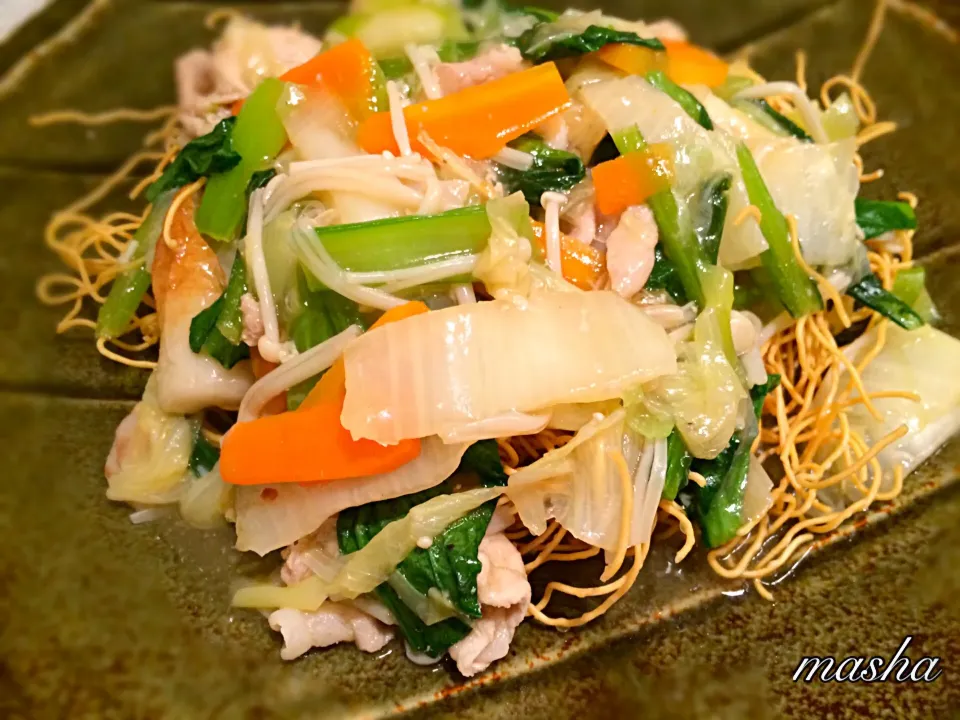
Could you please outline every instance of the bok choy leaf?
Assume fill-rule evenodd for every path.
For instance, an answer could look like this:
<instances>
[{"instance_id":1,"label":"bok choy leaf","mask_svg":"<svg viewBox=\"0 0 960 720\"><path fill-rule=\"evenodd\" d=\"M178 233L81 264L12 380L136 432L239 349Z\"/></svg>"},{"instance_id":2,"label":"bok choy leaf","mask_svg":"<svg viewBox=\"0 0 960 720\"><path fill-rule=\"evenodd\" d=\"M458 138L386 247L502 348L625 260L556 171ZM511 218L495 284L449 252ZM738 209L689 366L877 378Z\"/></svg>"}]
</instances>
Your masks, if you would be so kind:
<instances>
[{"instance_id":1,"label":"bok choy leaf","mask_svg":"<svg viewBox=\"0 0 960 720\"><path fill-rule=\"evenodd\" d=\"M219 122L210 133L196 138L187 143L176 157L164 170L160 177L147 188L145 195L149 202L154 203L161 194L168 190L179 188L201 178L228 171L240 164L241 156L233 149L232 138L236 117L230 117Z\"/></svg>"},{"instance_id":2,"label":"bok choy leaf","mask_svg":"<svg viewBox=\"0 0 960 720\"><path fill-rule=\"evenodd\" d=\"M215 302L195 316L191 322L189 334L189 346L194 353L205 352L228 369L241 360L249 357L249 348L241 339L243 325L240 305L242 296L248 291L245 277L246 271L242 255L238 253L234 261L228 285L224 292Z\"/></svg>"},{"instance_id":3,"label":"bok choy leaf","mask_svg":"<svg viewBox=\"0 0 960 720\"><path fill-rule=\"evenodd\" d=\"M542 193L549 191L564 192L572 188L584 178L586 170L582 161L576 154L552 148L534 135L526 135L511 143L511 147L533 156L533 166L524 171L503 167L500 171L501 178L508 195L520 190L529 204L539 206Z\"/></svg>"},{"instance_id":4,"label":"bok choy leaf","mask_svg":"<svg viewBox=\"0 0 960 720\"><path fill-rule=\"evenodd\" d=\"M916 229L917 225L916 215L913 209L908 203L899 201L876 201L858 198L855 200L856 220L858 225L865 234L865 239L870 239L894 230L911 230Z\"/></svg>"},{"instance_id":5,"label":"bok choy leaf","mask_svg":"<svg viewBox=\"0 0 960 720\"><path fill-rule=\"evenodd\" d=\"M847 294L854 298L860 303L872 309L907 330L914 330L924 325L924 319L906 303L894 294L884 289L880 279L874 274L870 274L846 290Z\"/></svg>"},{"instance_id":6,"label":"bok choy leaf","mask_svg":"<svg viewBox=\"0 0 960 720\"><path fill-rule=\"evenodd\" d=\"M546 23L530 29L520 36L517 44L524 58L537 64L560 59L579 56L594 52L611 43L618 43L634 45L658 51L665 50L664 46L657 38L641 38L636 33L620 31L609 28L591 25L579 33L559 31L550 24Z\"/></svg>"},{"instance_id":7,"label":"bok choy leaf","mask_svg":"<svg viewBox=\"0 0 960 720\"><path fill-rule=\"evenodd\" d=\"M454 522L435 538L429 548L415 548L398 566L395 572L402 577L402 583L392 582L378 587L377 593L391 609L404 604L394 588L398 586L411 589L424 598L440 596L459 616L479 619L481 610L477 594L477 580L481 567L478 555L479 546L497 504L497 500L490 500ZM418 493L345 510L338 516L337 529L341 551L346 553L358 550L388 524L406 515L411 508L439 495L453 493L454 483L453 478L433 488ZM401 629L410 645L416 650L437 657L469 631L469 626L456 616L428 625L407 607L396 612ZM477 442L469 448L461 460L460 471L473 471L485 486L501 486L507 483L495 440Z\"/></svg>"}]
</instances>

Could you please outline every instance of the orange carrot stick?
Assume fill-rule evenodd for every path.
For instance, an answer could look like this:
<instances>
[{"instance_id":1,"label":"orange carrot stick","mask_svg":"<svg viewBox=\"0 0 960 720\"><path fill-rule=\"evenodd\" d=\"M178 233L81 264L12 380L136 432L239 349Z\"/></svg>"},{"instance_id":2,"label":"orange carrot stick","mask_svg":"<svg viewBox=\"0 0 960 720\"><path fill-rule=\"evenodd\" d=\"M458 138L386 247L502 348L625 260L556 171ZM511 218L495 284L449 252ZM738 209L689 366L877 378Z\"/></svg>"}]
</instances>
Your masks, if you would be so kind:
<instances>
[{"instance_id":1,"label":"orange carrot stick","mask_svg":"<svg viewBox=\"0 0 960 720\"><path fill-rule=\"evenodd\" d=\"M644 203L651 195L669 187L672 170L670 157L654 144L644 151L630 153L606 162L601 163L593 168L592 175L595 188L597 208L604 214L619 214L628 207Z\"/></svg>"},{"instance_id":2,"label":"orange carrot stick","mask_svg":"<svg viewBox=\"0 0 960 720\"><path fill-rule=\"evenodd\" d=\"M627 44L616 43L605 46L595 53L598 58L610 65L629 74L644 75L652 70L665 69L666 61L663 53L644 47Z\"/></svg>"},{"instance_id":3,"label":"orange carrot stick","mask_svg":"<svg viewBox=\"0 0 960 720\"><path fill-rule=\"evenodd\" d=\"M280 76L280 80L305 86L323 86L338 97L356 118L362 119L374 112L385 109L386 101L378 64L366 47L359 39L351 39L320 53L301 65L291 69ZM232 114L237 116L244 103L244 99L239 99L232 104Z\"/></svg>"},{"instance_id":4,"label":"orange carrot stick","mask_svg":"<svg viewBox=\"0 0 960 720\"><path fill-rule=\"evenodd\" d=\"M311 86L322 85L340 98L355 117L362 119L377 111L386 109L379 67L372 55L361 41L355 38L333 47L317 55L303 64L288 71L279 77L282 81Z\"/></svg>"},{"instance_id":5,"label":"orange carrot stick","mask_svg":"<svg viewBox=\"0 0 960 720\"><path fill-rule=\"evenodd\" d=\"M224 438L221 449L220 470L225 481L233 484L250 485L296 482L307 483L364 477L389 472L416 458L420 452L420 439L405 440L393 446L383 446L371 440L354 440L340 422L345 392L344 366L341 358L325 373L297 411L270 416L234 426ZM424 303L409 303L387 311L371 329L427 311Z\"/></svg>"},{"instance_id":6,"label":"orange carrot stick","mask_svg":"<svg viewBox=\"0 0 960 720\"><path fill-rule=\"evenodd\" d=\"M683 41L665 41L667 60L667 76L677 84L702 84L711 87L719 86L726 80L728 72L728 66L726 62L704 49Z\"/></svg>"},{"instance_id":7,"label":"orange carrot stick","mask_svg":"<svg viewBox=\"0 0 960 720\"><path fill-rule=\"evenodd\" d=\"M408 106L403 111L413 149L422 153L424 149L417 139L421 131L425 131L434 141L456 153L478 159L489 158L513 140L567 107L570 99L556 66L551 62L511 74L505 77L459 91L442 98ZM390 113L377 113L366 120L359 128L358 143L368 153L400 152L392 131Z\"/></svg>"},{"instance_id":8,"label":"orange carrot stick","mask_svg":"<svg viewBox=\"0 0 960 720\"><path fill-rule=\"evenodd\" d=\"M686 42L664 40L665 52L658 52L647 48L626 44L612 44L605 46L594 54L606 63L626 73L644 76L649 72L655 70L664 70L670 79L679 84L701 84L713 87L721 85L727 77L728 65L722 60L708 51Z\"/></svg>"},{"instance_id":9,"label":"orange carrot stick","mask_svg":"<svg viewBox=\"0 0 960 720\"><path fill-rule=\"evenodd\" d=\"M364 477L389 472L416 458L420 452L420 440L404 441L396 445L384 447L371 440L354 440L340 422L341 405L334 403L322 403L306 411L288 412L236 425L224 438L221 451L220 470L225 481L236 485L254 485L287 482L315 482Z\"/></svg>"},{"instance_id":10,"label":"orange carrot stick","mask_svg":"<svg viewBox=\"0 0 960 720\"><path fill-rule=\"evenodd\" d=\"M597 288L604 271L604 265L601 253L597 249L574 238L561 233L560 237L561 251L561 271L564 278L577 287L583 290L592 290ZM537 244L542 253L546 253L546 233L544 224L537 221L531 221Z\"/></svg>"}]
</instances>

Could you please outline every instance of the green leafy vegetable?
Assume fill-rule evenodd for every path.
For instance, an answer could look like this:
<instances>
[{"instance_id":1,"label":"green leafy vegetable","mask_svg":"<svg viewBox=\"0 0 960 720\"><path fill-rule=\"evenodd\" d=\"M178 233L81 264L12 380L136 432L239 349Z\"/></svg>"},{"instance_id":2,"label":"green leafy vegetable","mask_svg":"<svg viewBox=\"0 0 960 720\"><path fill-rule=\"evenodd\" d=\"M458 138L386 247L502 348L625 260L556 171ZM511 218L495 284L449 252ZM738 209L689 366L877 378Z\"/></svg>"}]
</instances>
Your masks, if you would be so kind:
<instances>
[{"instance_id":1,"label":"green leafy vegetable","mask_svg":"<svg viewBox=\"0 0 960 720\"><path fill-rule=\"evenodd\" d=\"M512 148L531 154L534 159L532 167L524 171L503 167L500 171L501 179L508 194L521 190L528 203L539 206L541 195L547 191L563 192L569 190L583 179L586 171L582 161L576 154L552 148L535 135L526 135L511 143Z\"/></svg>"},{"instance_id":2,"label":"green leafy vegetable","mask_svg":"<svg viewBox=\"0 0 960 720\"><path fill-rule=\"evenodd\" d=\"M231 170L241 162L241 156L232 147L232 136L236 118L230 117L219 122L210 133L196 138L187 143L173 161L164 170L160 177L147 188L145 195L147 200L152 203L165 191L178 188L196 181L202 177L206 177Z\"/></svg>"},{"instance_id":3,"label":"green leafy vegetable","mask_svg":"<svg viewBox=\"0 0 960 720\"><path fill-rule=\"evenodd\" d=\"M733 102L733 107L743 112L760 124L775 133L786 136L792 136L806 142L813 142L812 137L801 127L788 118L777 111L766 101L762 99L755 100L751 99L738 99Z\"/></svg>"},{"instance_id":4,"label":"green leafy vegetable","mask_svg":"<svg viewBox=\"0 0 960 720\"><path fill-rule=\"evenodd\" d=\"M219 330L215 330L208 338L202 350L228 370L239 362L250 357L249 347L243 342L236 344L231 343Z\"/></svg>"},{"instance_id":5,"label":"green leafy vegetable","mask_svg":"<svg viewBox=\"0 0 960 720\"><path fill-rule=\"evenodd\" d=\"M214 446L205 439L202 434L198 431L196 435L193 449L189 461L189 467L196 477L200 477L210 472L219 460L220 454L219 449Z\"/></svg>"},{"instance_id":6,"label":"green leafy vegetable","mask_svg":"<svg viewBox=\"0 0 960 720\"><path fill-rule=\"evenodd\" d=\"M707 545L713 549L731 540L742 523L743 504L749 470L751 446L758 433L757 422L749 422L744 430L738 431L724 450L713 460L694 460L691 467L706 480L705 486L697 489L697 512ZM779 375L770 375L766 383L753 387L750 392L752 405L755 412L755 419L759 419L764 399L780 382Z\"/></svg>"},{"instance_id":7,"label":"green leafy vegetable","mask_svg":"<svg viewBox=\"0 0 960 720\"><path fill-rule=\"evenodd\" d=\"M379 598L393 614L402 633L413 650L437 659L450 647L468 634L471 628L459 618L450 618L428 626L406 605L402 602L394 589L385 583L377 588L375 592ZM361 508L353 508L338 515L337 527L339 547L342 553L347 554L357 551L366 545L372 535L367 532L359 532L354 523Z\"/></svg>"},{"instance_id":8,"label":"green leafy vegetable","mask_svg":"<svg viewBox=\"0 0 960 720\"><path fill-rule=\"evenodd\" d=\"M702 249L707 261L713 264L717 263L721 238L726 219L728 204L728 193L732 180L731 176L725 172L714 176L705 181L696 200L695 229Z\"/></svg>"},{"instance_id":9,"label":"green leafy vegetable","mask_svg":"<svg viewBox=\"0 0 960 720\"><path fill-rule=\"evenodd\" d=\"M495 499L475 509L449 526L427 549L417 548L407 556L396 569L405 581L422 596L438 591L457 613L465 617L480 618L481 612L476 583L481 566L478 556L478 549L496 505ZM435 487L418 493L345 510L338 515L337 529L340 548L344 554L361 548L388 524L405 516L411 508L439 495L455 492L456 476ZM459 618L449 618L427 627L409 608L407 613L400 612L397 619L407 640L415 650L437 657L469 631L469 627ZM495 440L477 442L469 448L461 461L460 470L474 472L485 486L506 485L506 478ZM376 592L385 602L403 605L393 588L382 584Z\"/></svg>"},{"instance_id":10,"label":"green leafy vegetable","mask_svg":"<svg viewBox=\"0 0 960 720\"><path fill-rule=\"evenodd\" d=\"M659 51L666 49L657 38L641 38L636 33L619 31L609 28L592 25L579 34L569 34L552 32L549 25L540 25L525 32L518 40L517 45L525 59L532 61L537 64L569 57L575 57L594 52L611 43L631 44Z\"/></svg>"},{"instance_id":11,"label":"green leafy vegetable","mask_svg":"<svg viewBox=\"0 0 960 720\"><path fill-rule=\"evenodd\" d=\"M686 486L693 457L687 450L680 434L675 428L667 438L667 449L668 453L666 476L662 497L667 500L674 500L677 496L678 492Z\"/></svg>"},{"instance_id":12,"label":"green leafy vegetable","mask_svg":"<svg viewBox=\"0 0 960 720\"><path fill-rule=\"evenodd\" d=\"M923 318L906 303L894 294L884 289L880 280L875 274L870 274L847 289L846 293L862 304L874 310L906 330L913 330L925 325Z\"/></svg>"},{"instance_id":13,"label":"green leafy vegetable","mask_svg":"<svg viewBox=\"0 0 960 720\"><path fill-rule=\"evenodd\" d=\"M284 89L284 83L275 78L267 78L261 82L246 100L237 118L232 137L232 147L242 160L231 169L212 177L207 184L195 218L196 225L199 231L217 240L232 241L242 228L247 212L247 190L255 174L275 158L287 140L285 129L276 108Z\"/></svg>"},{"instance_id":14,"label":"green leafy vegetable","mask_svg":"<svg viewBox=\"0 0 960 720\"><path fill-rule=\"evenodd\" d=\"M917 228L917 221L915 212L908 203L899 201L876 201L857 198L855 202L856 220L859 227L863 230L866 239L877 237L889 231L898 230L912 230Z\"/></svg>"},{"instance_id":15,"label":"green leafy vegetable","mask_svg":"<svg viewBox=\"0 0 960 720\"><path fill-rule=\"evenodd\" d=\"M242 256L239 252L234 261L227 287L222 297L224 302L217 323L217 328L229 342L235 345L240 343L243 330L243 321L241 309L241 298L248 290L246 279L246 265Z\"/></svg>"},{"instance_id":16,"label":"green leafy vegetable","mask_svg":"<svg viewBox=\"0 0 960 720\"><path fill-rule=\"evenodd\" d=\"M413 71L413 66L409 58L402 56L385 58L378 61L379 67L386 80L395 80L402 79Z\"/></svg>"},{"instance_id":17,"label":"green leafy vegetable","mask_svg":"<svg viewBox=\"0 0 960 720\"><path fill-rule=\"evenodd\" d=\"M499 454L499 449L496 440L491 439L476 442L469 447L462 458L458 471L475 473L484 487L507 486L508 477Z\"/></svg>"},{"instance_id":18,"label":"green leafy vegetable","mask_svg":"<svg viewBox=\"0 0 960 720\"><path fill-rule=\"evenodd\" d=\"M234 261L229 282L223 294L213 303L194 317L190 323L189 342L192 351L196 353L205 352L228 369L241 360L249 357L249 347L241 341L243 326L242 314L240 308L241 298L248 290L245 278L245 265L242 255L238 253Z\"/></svg>"},{"instance_id":19,"label":"green leafy vegetable","mask_svg":"<svg viewBox=\"0 0 960 720\"><path fill-rule=\"evenodd\" d=\"M926 322L930 323L936 321L938 314L925 285L925 269L919 265L911 268L900 270L897 275L891 292L906 303Z\"/></svg>"},{"instance_id":20,"label":"green leafy vegetable","mask_svg":"<svg viewBox=\"0 0 960 720\"><path fill-rule=\"evenodd\" d=\"M670 260L683 287L686 296L702 307L704 300L700 279L701 273L706 270L708 264L698 240L696 233L686 213L681 214L677 201L672 191L666 190L655 194L648 199L648 204L653 212L660 234L660 242L663 246L666 258Z\"/></svg>"},{"instance_id":21,"label":"green leafy vegetable","mask_svg":"<svg viewBox=\"0 0 960 720\"><path fill-rule=\"evenodd\" d=\"M222 294L217 300L196 315L191 322L189 336L189 343L191 350L195 353L200 353L205 343L216 327L217 322L224 303L224 298Z\"/></svg>"},{"instance_id":22,"label":"green leafy vegetable","mask_svg":"<svg viewBox=\"0 0 960 720\"><path fill-rule=\"evenodd\" d=\"M655 248L655 262L645 286L649 290L665 290L677 304L684 305L689 301L675 265L667 258L659 243Z\"/></svg>"},{"instance_id":23,"label":"green leafy vegetable","mask_svg":"<svg viewBox=\"0 0 960 720\"><path fill-rule=\"evenodd\" d=\"M305 352L338 334L351 325L356 324L366 330L367 324L356 303L331 291L310 291L305 288L301 291L304 298L304 308L291 324L290 336L299 352ZM316 376L291 387L287 392L287 406L289 410L296 410L319 380L323 373Z\"/></svg>"},{"instance_id":24,"label":"green leafy vegetable","mask_svg":"<svg viewBox=\"0 0 960 720\"><path fill-rule=\"evenodd\" d=\"M661 70L654 70L646 73L646 80L657 89L666 94L680 105L689 116L707 130L713 130L714 126L706 109L694 95L675 83Z\"/></svg>"},{"instance_id":25,"label":"green leafy vegetable","mask_svg":"<svg viewBox=\"0 0 960 720\"><path fill-rule=\"evenodd\" d=\"M161 233L165 216L176 193L173 188L157 197L153 203L150 213L135 232L131 242L137 243L130 257L131 267L123 272L114 279L109 293L98 313L96 331L99 338L117 338L126 331L151 283L151 269L148 265L158 239Z\"/></svg>"},{"instance_id":26,"label":"green leafy vegetable","mask_svg":"<svg viewBox=\"0 0 960 720\"><path fill-rule=\"evenodd\" d=\"M702 489L701 498L709 498L709 505L705 512L701 511L700 520L706 544L711 548L719 547L734 537L742 522L743 501L749 471L750 455L750 447L757 432L755 428L751 431L743 431L737 434L731 444L713 462L722 461L709 476L701 473L707 481L707 486Z\"/></svg>"},{"instance_id":27,"label":"green leafy vegetable","mask_svg":"<svg viewBox=\"0 0 960 720\"><path fill-rule=\"evenodd\" d=\"M897 274L891 292L912 308L925 288L925 269L920 266L914 266L910 268L900 270Z\"/></svg>"},{"instance_id":28,"label":"green leafy vegetable","mask_svg":"<svg viewBox=\"0 0 960 720\"><path fill-rule=\"evenodd\" d=\"M264 187L276 176L277 171L274 167L253 172L245 189L245 195L247 198L256 190Z\"/></svg>"},{"instance_id":29,"label":"green leafy vegetable","mask_svg":"<svg viewBox=\"0 0 960 720\"><path fill-rule=\"evenodd\" d=\"M473 41L466 41L460 42L448 39L443 42L437 50L438 56L442 62L460 62L472 59L477 54L479 47L479 42Z\"/></svg>"},{"instance_id":30,"label":"green leafy vegetable","mask_svg":"<svg viewBox=\"0 0 960 720\"><path fill-rule=\"evenodd\" d=\"M769 374L765 383L755 386L750 390L751 398L756 418L760 418L765 398L780 384L781 376L777 374Z\"/></svg>"},{"instance_id":31,"label":"green leafy vegetable","mask_svg":"<svg viewBox=\"0 0 960 720\"><path fill-rule=\"evenodd\" d=\"M762 217L760 224L762 233L769 246L761 255L761 263L768 273L779 298L794 317L799 317L822 309L823 303L817 286L797 262L791 241L786 220L777 208L749 150L743 143L737 149L738 160L751 204L757 207Z\"/></svg>"}]
</instances>

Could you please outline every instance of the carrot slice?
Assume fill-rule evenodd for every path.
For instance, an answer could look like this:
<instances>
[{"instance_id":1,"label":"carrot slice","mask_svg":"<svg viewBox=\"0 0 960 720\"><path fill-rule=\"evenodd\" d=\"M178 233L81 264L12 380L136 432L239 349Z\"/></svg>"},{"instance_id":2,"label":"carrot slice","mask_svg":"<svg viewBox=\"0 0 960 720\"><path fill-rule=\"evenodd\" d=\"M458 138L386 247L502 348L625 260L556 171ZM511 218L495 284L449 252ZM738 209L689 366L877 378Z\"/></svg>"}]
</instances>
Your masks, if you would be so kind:
<instances>
[{"instance_id":1,"label":"carrot slice","mask_svg":"<svg viewBox=\"0 0 960 720\"><path fill-rule=\"evenodd\" d=\"M355 38L335 46L315 56L306 62L285 72L279 79L286 82L309 86L323 86L338 97L354 117L362 119L386 107L386 99L383 81L378 64L364 44ZM232 114L237 116L246 99L239 99L232 104Z\"/></svg>"},{"instance_id":2,"label":"carrot slice","mask_svg":"<svg viewBox=\"0 0 960 720\"><path fill-rule=\"evenodd\" d=\"M606 63L626 73L644 76L649 72L655 70L664 70L670 79L679 84L701 84L713 87L721 85L726 79L728 72L728 64L705 49L686 42L662 40L667 52L658 52L647 48L625 44L612 44L605 46L594 54Z\"/></svg>"},{"instance_id":3,"label":"carrot slice","mask_svg":"<svg viewBox=\"0 0 960 720\"><path fill-rule=\"evenodd\" d=\"M561 271L564 278L577 287L583 290L592 290L597 288L604 271L604 263L600 252L595 248L577 239L561 233L560 237L561 253ZM546 232L544 224L537 221L531 221L537 244L542 252L546 254Z\"/></svg>"},{"instance_id":4,"label":"carrot slice","mask_svg":"<svg viewBox=\"0 0 960 720\"><path fill-rule=\"evenodd\" d=\"M677 84L701 84L716 88L726 80L728 72L728 66L726 62L704 49L683 41L666 41L662 41L666 48L667 62L667 76Z\"/></svg>"},{"instance_id":5,"label":"carrot slice","mask_svg":"<svg viewBox=\"0 0 960 720\"><path fill-rule=\"evenodd\" d=\"M369 50L359 39L353 38L315 56L303 64L288 71L279 77L283 81L310 86L323 85L342 100L350 112L358 119L362 119L379 110L384 110L386 102L379 67Z\"/></svg>"},{"instance_id":6,"label":"carrot slice","mask_svg":"<svg viewBox=\"0 0 960 720\"><path fill-rule=\"evenodd\" d=\"M667 149L654 144L644 150L627 154L606 162L601 163L593 168L592 175L595 188L597 208L603 213L612 215L619 214L628 207L644 203L653 194L669 188L672 171L672 160Z\"/></svg>"},{"instance_id":7,"label":"carrot slice","mask_svg":"<svg viewBox=\"0 0 960 720\"><path fill-rule=\"evenodd\" d=\"M628 44L614 43L605 46L595 53L598 58L610 65L629 74L644 75L652 70L665 69L666 62L663 53L647 48Z\"/></svg>"},{"instance_id":8,"label":"carrot slice","mask_svg":"<svg viewBox=\"0 0 960 720\"><path fill-rule=\"evenodd\" d=\"M312 482L356 478L389 472L416 458L420 452L420 440L405 441L393 446L382 446L372 440L354 440L340 422L341 405L337 403L322 403L306 411L288 412L237 425L224 437L219 468L225 481L239 485L274 484L284 482Z\"/></svg>"},{"instance_id":9,"label":"carrot slice","mask_svg":"<svg viewBox=\"0 0 960 720\"><path fill-rule=\"evenodd\" d=\"M224 438L221 450L220 469L225 482L241 485L275 484L285 482L307 483L364 477L392 471L417 457L421 446L419 439L404 440L394 446L383 446L371 440L354 440L340 422L345 392L345 374L341 358L325 373L297 411L264 417L234 426ZM370 329L428 311L426 304L413 302L388 310Z\"/></svg>"},{"instance_id":10,"label":"carrot slice","mask_svg":"<svg viewBox=\"0 0 960 720\"><path fill-rule=\"evenodd\" d=\"M442 98L409 106L402 110L414 151L426 152L417 138L423 130L436 142L458 154L480 159L489 158L513 140L567 107L571 101L556 66L550 62L456 92ZM399 152L392 130L390 113L376 113L360 125L358 136L359 145L368 153Z\"/></svg>"}]
</instances>

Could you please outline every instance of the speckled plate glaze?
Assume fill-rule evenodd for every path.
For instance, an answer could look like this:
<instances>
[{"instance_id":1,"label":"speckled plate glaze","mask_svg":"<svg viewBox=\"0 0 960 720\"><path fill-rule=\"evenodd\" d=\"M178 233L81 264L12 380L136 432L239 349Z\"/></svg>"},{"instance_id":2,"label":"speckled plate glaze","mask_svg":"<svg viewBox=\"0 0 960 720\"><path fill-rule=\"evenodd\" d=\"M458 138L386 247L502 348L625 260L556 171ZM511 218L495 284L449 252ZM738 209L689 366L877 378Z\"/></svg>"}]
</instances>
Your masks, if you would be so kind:
<instances>
[{"instance_id":1,"label":"speckled plate glaze","mask_svg":"<svg viewBox=\"0 0 960 720\"><path fill-rule=\"evenodd\" d=\"M148 108L173 101L172 61L179 53L212 40L202 18L216 6L204 2L135 0L58 0L0 47L0 419L0 718L199 718L382 717L404 712L423 717L542 718L947 717L960 707L960 614L957 609L960 529L960 444L955 440L908 480L903 496L832 537L776 586L773 605L716 579L700 556L672 566L669 546L654 552L633 591L602 619L578 632L558 633L527 622L521 629L507 658L468 683L446 664L424 669L408 663L396 642L377 658L344 646L316 652L292 664L279 661L279 640L256 613L231 611L228 600L235 577L257 572L261 562L233 551L229 531L198 533L171 519L136 527L128 521L129 510L103 498L102 466L116 426L143 388L144 374L107 363L82 333L54 336L57 312L39 305L32 294L36 277L58 266L41 241L43 224L52 211L79 196L139 146L143 126L119 125L94 131L66 126L36 129L26 123L31 114L67 107L98 111L121 105ZM865 77L883 116L898 121L903 130L868 147L867 167L886 166L888 175L868 192L888 196L898 189L913 189L922 199L917 250L948 332L960 336L960 206L954 198L959 182L960 50L911 21L892 14ZM623 15L672 16L684 23L698 42L728 53L750 43L756 67L770 77L792 77L794 49L808 50L811 85L850 65L872 12L873 0L739 0L660 0L611 2L605 8ZM911 655L939 655L943 674L934 684L794 684L790 676L802 655L891 655L906 635L912 635ZM318 32L344 8L335 2L251 2L238 7L263 21L297 21ZM955 0L941 0L938 9L958 24L960 12ZM106 200L119 209L129 204L119 192Z\"/></svg>"}]
</instances>

